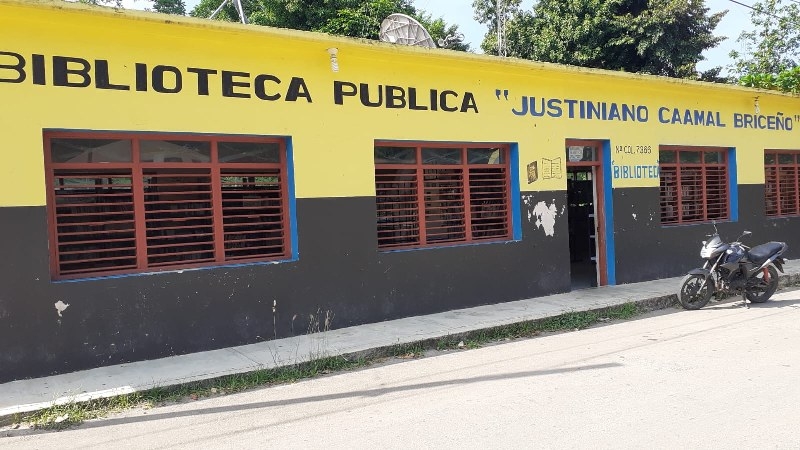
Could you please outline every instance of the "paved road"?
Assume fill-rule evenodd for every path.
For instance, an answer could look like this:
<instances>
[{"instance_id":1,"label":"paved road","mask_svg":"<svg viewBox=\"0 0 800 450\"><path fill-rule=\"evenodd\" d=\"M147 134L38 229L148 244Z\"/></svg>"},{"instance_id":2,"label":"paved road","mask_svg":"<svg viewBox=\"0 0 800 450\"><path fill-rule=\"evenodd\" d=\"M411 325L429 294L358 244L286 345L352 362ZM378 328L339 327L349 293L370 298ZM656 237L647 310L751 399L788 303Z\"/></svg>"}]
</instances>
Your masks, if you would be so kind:
<instances>
[{"instance_id":1,"label":"paved road","mask_svg":"<svg viewBox=\"0 0 800 450\"><path fill-rule=\"evenodd\" d=\"M62 432L48 432L0 439L1 448L311 448L339 449L362 448L631 448L800 448L800 291L780 292L771 303L746 309L738 303L719 304L694 312L672 310L636 320L575 332L516 341L469 351L457 351L293 384L143 411L132 411Z\"/></svg>"}]
</instances>

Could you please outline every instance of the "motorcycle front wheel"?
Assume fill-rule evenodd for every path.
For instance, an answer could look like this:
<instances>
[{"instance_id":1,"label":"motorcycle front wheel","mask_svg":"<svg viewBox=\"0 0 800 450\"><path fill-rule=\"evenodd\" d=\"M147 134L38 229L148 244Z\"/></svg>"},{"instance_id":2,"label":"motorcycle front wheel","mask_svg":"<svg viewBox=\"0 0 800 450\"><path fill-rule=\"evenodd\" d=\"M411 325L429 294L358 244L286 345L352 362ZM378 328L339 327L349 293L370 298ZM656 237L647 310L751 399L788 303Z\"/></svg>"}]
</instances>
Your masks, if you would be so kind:
<instances>
[{"instance_id":1,"label":"motorcycle front wheel","mask_svg":"<svg viewBox=\"0 0 800 450\"><path fill-rule=\"evenodd\" d=\"M759 272L759 274L753 277L755 279L752 280L755 284L746 288L745 295L748 300L753 303L763 303L769 300L776 291L779 283L779 276L775 266L768 266L769 282L764 282L763 272Z\"/></svg>"},{"instance_id":2,"label":"motorcycle front wheel","mask_svg":"<svg viewBox=\"0 0 800 450\"><path fill-rule=\"evenodd\" d=\"M701 290L700 288L703 284L705 280L705 276L697 274L688 274L683 280L678 295L679 302L686 310L696 310L705 306L709 301L713 294L713 279L709 278Z\"/></svg>"}]
</instances>

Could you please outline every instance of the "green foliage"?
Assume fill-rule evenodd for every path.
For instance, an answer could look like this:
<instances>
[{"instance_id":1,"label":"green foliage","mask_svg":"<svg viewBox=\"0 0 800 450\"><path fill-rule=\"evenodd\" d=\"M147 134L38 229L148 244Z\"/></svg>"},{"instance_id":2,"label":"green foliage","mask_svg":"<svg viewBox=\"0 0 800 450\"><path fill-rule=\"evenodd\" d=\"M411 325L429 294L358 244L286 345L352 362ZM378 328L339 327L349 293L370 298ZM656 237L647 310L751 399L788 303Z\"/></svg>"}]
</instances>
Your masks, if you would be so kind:
<instances>
[{"instance_id":1,"label":"green foliage","mask_svg":"<svg viewBox=\"0 0 800 450\"><path fill-rule=\"evenodd\" d=\"M414 357L421 356L426 349L425 345L421 342L413 342L408 344L399 344L392 347L387 351L387 355L393 357Z\"/></svg>"},{"instance_id":2,"label":"green foliage","mask_svg":"<svg viewBox=\"0 0 800 450\"><path fill-rule=\"evenodd\" d=\"M779 73L797 66L800 62L800 5L796 1L778 0L765 0L754 4L751 13L751 20L754 26L754 30L741 33L737 41L744 49L743 52L731 51L730 56L734 62L731 70L740 77L753 74L756 78L764 78L763 82L767 83L766 78L771 74L777 77Z\"/></svg>"},{"instance_id":3,"label":"green foliage","mask_svg":"<svg viewBox=\"0 0 800 450\"><path fill-rule=\"evenodd\" d=\"M463 348L459 344L467 348L476 348L489 343L514 339L532 337L547 332L570 331L584 329L595 324L615 320L626 320L634 317L642 313L635 303L628 303L594 311L585 311L573 312L537 320L512 324L465 334L461 340L451 336L436 341L432 346L439 350L443 350Z\"/></svg>"},{"instance_id":4,"label":"green foliage","mask_svg":"<svg viewBox=\"0 0 800 450\"><path fill-rule=\"evenodd\" d=\"M609 308L605 312L605 316L610 319L617 320L626 320L634 317L640 313L635 303L626 303L621 305Z\"/></svg>"},{"instance_id":5,"label":"green foliage","mask_svg":"<svg viewBox=\"0 0 800 450\"><path fill-rule=\"evenodd\" d=\"M250 23L258 25L309 31L316 31L345 36L377 40L381 22L391 13L402 13L417 18L429 31L434 41L445 38L448 34L457 35L458 25L449 25L441 18L434 19L421 10L417 10L409 0L243 0L243 7ZM220 0L203 0L190 12L191 16L208 18L220 4ZM226 5L215 19L229 21L239 21L238 15L232 5ZM466 51L470 46L457 41L450 48Z\"/></svg>"},{"instance_id":6,"label":"green foliage","mask_svg":"<svg viewBox=\"0 0 800 450\"><path fill-rule=\"evenodd\" d=\"M506 50L508 56L580 66L684 78L700 78L695 65L703 59L702 52L717 45L725 38L713 36L713 31L726 12L709 15L703 0L538 0L531 12L512 8L506 27ZM475 0L476 15L489 14L483 21L492 25L481 47L488 53L497 54L496 31L496 18L491 8L481 5L489 0Z\"/></svg>"},{"instance_id":7,"label":"green foliage","mask_svg":"<svg viewBox=\"0 0 800 450\"><path fill-rule=\"evenodd\" d=\"M800 93L800 67L794 67L794 68L781 71L777 76L776 83L778 90L796 95Z\"/></svg>"},{"instance_id":8,"label":"green foliage","mask_svg":"<svg viewBox=\"0 0 800 450\"><path fill-rule=\"evenodd\" d=\"M489 0L474 0L472 5L474 13L474 19L480 23L488 25L491 32L496 32L497 28L498 14L498 4L504 17L507 18L519 13L520 9L521 0Z\"/></svg>"},{"instance_id":9,"label":"green foliage","mask_svg":"<svg viewBox=\"0 0 800 450\"><path fill-rule=\"evenodd\" d=\"M463 37L458 30L458 25L453 24L449 25L445 22L443 18L438 18L434 19L431 15L422 10L418 10L415 17L426 29L437 44L441 40L447 40L449 35L452 39L450 44L446 46L446 48L459 51L470 51L470 45L462 41Z\"/></svg>"},{"instance_id":10,"label":"green foliage","mask_svg":"<svg viewBox=\"0 0 800 450\"><path fill-rule=\"evenodd\" d=\"M184 0L152 0L153 10L158 12L167 14L184 15L186 14L186 8Z\"/></svg>"},{"instance_id":11,"label":"green foliage","mask_svg":"<svg viewBox=\"0 0 800 450\"><path fill-rule=\"evenodd\" d=\"M727 84L735 82L735 78L729 76L725 76L721 75L722 67L716 67L705 71L698 74L697 80L701 81L717 83Z\"/></svg>"},{"instance_id":12,"label":"green foliage","mask_svg":"<svg viewBox=\"0 0 800 450\"><path fill-rule=\"evenodd\" d=\"M189 13L190 16L202 18L208 18L221 4L223 0L201 0ZM222 9L215 18L215 20L234 22L239 22L240 20L238 13L232 2L228 2ZM251 21L253 15L261 11L261 2L258 0L242 0L242 5L246 15Z\"/></svg>"},{"instance_id":13,"label":"green foliage","mask_svg":"<svg viewBox=\"0 0 800 450\"><path fill-rule=\"evenodd\" d=\"M731 70L738 76L740 85L771 90L776 90L797 95L800 94L800 25L800 4L783 0L764 0L753 5L751 20L755 28L753 31L742 32L737 40L745 49L742 53L734 51L729 54L734 61Z\"/></svg>"},{"instance_id":14,"label":"green foliage","mask_svg":"<svg viewBox=\"0 0 800 450\"><path fill-rule=\"evenodd\" d=\"M777 74L767 73L752 73L744 75L739 79L739 83L744 86L772 90L776 90L797 95L800 94L800 67L794 67L794 68L781 71Z\"/></svg>"},{"instance_id":15,"label":"green foliage","mask_svg":"<svg viewBox=\"0 0 800 450\"><path fill-rule=\"evenodd\" d=\"M313 30L332 34L377 40L382 20L392 13L401 13L414 16L416 12L409 2L393 0L372 0L364 2L358 2L351 7L346 7L332 12L334 16L327 19L325 23Z\"/></svg>"},{"instance_id":16,"label":"green foliage","mask_svg":"<svg viewBox=\"0 0 800 450\"><path fill-rule=\"evenodd\" d=\"M569 313L547 319L541 322L539 326L542 331L553 331L568 330L583 329L597 322L600 318L599 314L592 312L577 312L575 313Z\"/></svg>"}]
</instances>

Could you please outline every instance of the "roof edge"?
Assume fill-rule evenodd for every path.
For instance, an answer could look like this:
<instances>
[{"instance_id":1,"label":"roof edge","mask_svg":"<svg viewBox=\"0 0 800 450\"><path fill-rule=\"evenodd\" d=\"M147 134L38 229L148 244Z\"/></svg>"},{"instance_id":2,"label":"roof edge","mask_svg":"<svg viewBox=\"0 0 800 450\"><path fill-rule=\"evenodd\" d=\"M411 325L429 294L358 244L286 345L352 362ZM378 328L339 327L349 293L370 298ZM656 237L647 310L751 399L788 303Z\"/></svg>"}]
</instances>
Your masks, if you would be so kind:
<instances>
[{"instance_id":1,"label":"roof edge","mask_svg":"<svg viewBox=\"0 0 800 450\"><path fill-rule=\"evenodd\" d=\"M404 46L371 40L331 35L326 33L244 24L185 16L170 15L156 12L98 6L60 0L0 0L0 5L31 9L64 10L79 13L86 13L104 17L122 18L157 23L176 24L196 28L209 29L240 33L252 33L330 44L354 45L377 51L400 53L428 58L445 58L485 64L494 64L526 69L535 69L566 73L599 75L603 77L689 87L718 91L723 90L754 95L772 95L790 98L800 98L799 95L729 84L714 83L646 74L590 68L553 63L512 58L503 58L491 55L462 52L446 49L434 49Z\"/></svg>"}]
</instances>

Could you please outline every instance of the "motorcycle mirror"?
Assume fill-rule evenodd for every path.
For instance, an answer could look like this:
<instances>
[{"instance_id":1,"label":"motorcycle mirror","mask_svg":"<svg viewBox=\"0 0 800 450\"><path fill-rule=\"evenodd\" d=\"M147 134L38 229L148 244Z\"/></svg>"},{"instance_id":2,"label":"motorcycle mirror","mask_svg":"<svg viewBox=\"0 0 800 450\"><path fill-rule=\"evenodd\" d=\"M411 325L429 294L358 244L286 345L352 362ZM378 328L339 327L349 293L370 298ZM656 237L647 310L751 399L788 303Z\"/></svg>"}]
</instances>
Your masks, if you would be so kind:
<instances>
[{"instance_id":1,"label":"motorcycle mirror","mask_svg":"<svg viewBox=\"0 0 800 450\"><path fill-rule=\"evenodd\" d=\"M744 231L743 236L747 236L753 234L749 231Z\"/></svg>"},{"instance_id":2,"label":"motorcycle mirror","mask_svg":"<svg viewBox=\"0 0 800 450\"><path fill-rule=\"evenodd\" d=\"M714 220L712 220L712 224L714 228L715 232L715 234L718 234L718 230L716 226L716 221Z\"/></svg>"}]
</instances>

